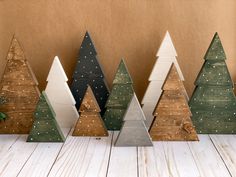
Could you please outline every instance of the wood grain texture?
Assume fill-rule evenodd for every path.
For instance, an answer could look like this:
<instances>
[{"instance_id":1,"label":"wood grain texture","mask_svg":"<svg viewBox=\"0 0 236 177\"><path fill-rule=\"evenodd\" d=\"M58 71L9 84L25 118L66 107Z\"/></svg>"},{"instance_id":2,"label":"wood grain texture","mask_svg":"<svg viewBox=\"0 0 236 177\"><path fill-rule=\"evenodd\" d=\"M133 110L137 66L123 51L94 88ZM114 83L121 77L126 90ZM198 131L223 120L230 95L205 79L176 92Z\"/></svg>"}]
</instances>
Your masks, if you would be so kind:
<instances>
[{"instance_id":1,"label":"wood grain texture","mask_svg":"<svg viewBox=\"0 0 236 177\"><path fill-rule=\"evenodd\" d=\"M86 92L79 109L80 115L80 116L76 124L72 135L75 136L108 136L108 133L105 125L102 118L101 119L100 111L101 111L94 95L92 90L90 86L88 86Z\"/></svg>"},{"instance_id":2,"label":"wood grain texture","mask_svg":"<svg viewBox=\"0 0 236 177\"><path fill-rule=\"evenodd\" d=\"M153 122L149 130L149 132L153 141L162 140L160 141L167 140L171 140L175 141L188 140L196 141L198 138L194 127L190 118L192 114L188 105L185 93L185 89L181 80L173 63L169 72L165 82L163 86L163 91L159 101L158 102L155 110L153 114L154 118Z\"/></svg>"},{"instance_id":3,"label":"wood grain texture","mask_svg":"<svg viewBox=\"0 0 236 177\"><path fill-rule=\"evenodd\" d=\"M5 113L7 117L5 121L0 121L0 133L4 134L8 133L9 134L24 134L29 132L32 126L33 120L33 113L37 103L39 96L39 92L37 87L38 83L26 59L22 48L19 43L15 37L13 37L6 59L7 59L7 63L5 67L5 70L0 83L0 93L1 97L5 98L6 103L0 105L0 110Z\"/></svg>"}]
</instances>

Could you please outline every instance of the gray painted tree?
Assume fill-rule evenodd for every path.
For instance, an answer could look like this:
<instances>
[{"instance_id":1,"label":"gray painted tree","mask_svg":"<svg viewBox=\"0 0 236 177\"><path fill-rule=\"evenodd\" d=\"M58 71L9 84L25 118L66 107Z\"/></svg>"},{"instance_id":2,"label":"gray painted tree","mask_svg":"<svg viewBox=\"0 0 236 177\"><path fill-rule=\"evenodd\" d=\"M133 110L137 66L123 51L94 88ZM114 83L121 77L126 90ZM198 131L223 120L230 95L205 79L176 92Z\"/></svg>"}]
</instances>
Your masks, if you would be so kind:
<instances>
[{"instance_id":1,"label":"gray painted tree","mask_svg":"<svg viewBox=\"0 0 236 177\"><path fill-rule=\"evenodd\" d=\"M117 72L113 81L113 87L107 102L106 105L106 111L103 117L106 126L108 130L120 130L121 127L123 122L123 117L128 106L132 98L134 92L132 84L133 83L129 73L125 64L124 60L122 59L119 65Z\"/></svg>"},{"instance_id":2,"label":"gray painted tree","mask_svg":"<svg viewBox=\"0 0 236 177\"><path fill-rule=\"evenodd\" d=\"M116 141L115 146L152 146L152 142L145 124L144 122L146 119L142 110L140 106L137 98L135 94L135 92L126 112L124 118L124 122L120 132Z\"/></svg>"},{"instance_id":3,"label":"gray painted tree","mask_svg":"<svg viewBox=\"0 0 236 177\"><path fill-rule=\"evenodd\" d=\"M64 142L65 140L65 138L58 125L55 118L56 116L50 103L45 92L43 91L41 95L34 114L35 118L32 128L29 135L27 139L27 142Z\"/></svg>"},{"instance_id":4,"label":"gray painted tree","mask_svg":"<svg viewBox=\"0 0 236 177\"><path fill-rule=\"evenodd\" d=\"M219 134L231 134L236 132L236 101L235 96L233 90L233 83L230 76L227 66L225 62L226 56L218 34L216 33L204 57L205 61L199 74L195 82L196 87L189 103L193 115L192 120L195 126L198 133Z\"/></svg>"}]
</instances>

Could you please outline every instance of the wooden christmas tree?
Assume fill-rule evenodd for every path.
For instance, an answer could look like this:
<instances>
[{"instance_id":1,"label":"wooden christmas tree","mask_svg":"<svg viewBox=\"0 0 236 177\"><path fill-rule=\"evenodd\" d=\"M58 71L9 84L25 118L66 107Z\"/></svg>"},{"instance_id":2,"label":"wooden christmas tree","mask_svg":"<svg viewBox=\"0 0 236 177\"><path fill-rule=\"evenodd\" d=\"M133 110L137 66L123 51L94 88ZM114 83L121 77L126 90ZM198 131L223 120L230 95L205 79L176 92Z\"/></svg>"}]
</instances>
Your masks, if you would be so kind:
<instances>
[{"instance_id":1,"label":"wooden christmas tree","mask_svg":"<svg viewBox=\"0 0 236 177\"><path fill-rule=\"evenodd\" d=\"M75 136L98 136L96 137L103 136L108 136L108 133L104 123L101 117L100 112L101 111L94 95L92 91L90 85L89 87L88 85L87 90L83 99L79 110L80 114L80 117L75 126L74 131L72 135Z\"/></svg>"},{"instance_id":2,"label":"wooden christmas tree","mask_svg":"<svg viewBox=\"0 0 236 177\"><path fill-rule=\"evenodd\" d=\"M101 112L102 116L105 111L105 104L109 95L109 93L103 72L97 58L97 53L94 46L92 41L88 32L86 32L82 43L80 49L75 70L73 76L73 80L71 88L72 93L76 101L76 106L78 110L79 108L87 88L87 85L90 85L101 109Z\"/></svg>"},{"instance_id":3,"label":"wooden christmas tree","mask_svg":"<svg viewBox=\"0 0 236 177\"><path fill-rule=\"evenodd\" d=\"M144 114L140 106L137 98L135 94L135 92L129 105L124 117L124 122L120 132L116 141L115 146L152 146L152 142L149 135L148 131L144 122L145 118Z\"/></svg>"},{"instance_id":4,"label":"wooden christmas tree","mask_svg":"<svg viewBox=\"0 0 236 177\"><path fill-rule=\"evenodd\" d=\"M163 86L163 91L158 103L153 114L154 115L154 119L149 131L153 141L174 140L178 141L183 140L198 140L198 138L195 129L192 124L191 119L191 114L186 97L186 92L183 84L173 63L171 67L165 82Z\"/></svg>"},{"instance_id":5,"label":"wooden christmas tree","mask_svg":"<svg viewBox=\"0 0 236 177\"><path fill-rule=\"evenodd\" d=\"M75 101L73 96L68 85L67 84L68 79L66 75L58 57L55 57L49 73L47 79L48 83L46 87L45 91L56 114L56 118L58 123L61 127L70 127L74 126L74 124L79 117L79 115L75 106Z\"/></svg>"},{"instance_id":6,"label":"wooden christmas tree","mask_svg":"<svg viewBox=\"0 0 236 177\"><path fill-rule=\"evenodd\" d=\"M33 120L33 113L35 109L40 93L37 87L38 83L27 61L23 51L19 43L15 37L13 37L7 57L7 61L4 73L3 74L2 79L0 83L0 96L6 101L2 104L0 104L0 111L6 114L5 121L0 121L0 133L5 134L28 134L32 126Z\"/></svg>"},{"instance_id":7,"label":"wooden christmas tree","mask_svg":"<svg viewBox=\"0 0 236 177\"><path fill-rule=\"evenodd\" d=\"M134 92L132 84L133 83L131 78L129 74L123 59L122 59L119 65L117 72L113 81L113 87L107 102L106 105L106 111L103 117L105 123L108 130L120 130L121 127L123 122L123 117L128 106L132 98Z\"/></svg>"},{"instance_id":8,"label":"wooden christmas tree","mask_svg":"<svg viewBox=\"0 0 236 177\"><path fill-rule=\"evenodd\" d=\"M189 103L193 115L192 119L198 133L229 134L236 133L236 101L235 96L233 90L234 85L231 79L227 66L225 62L226 56L218 34L216 33L204 57L205 61L199 74L195 82L196 87Z\"/></svg>"},{"instance_id":9,"label":"wooden christmas tree","mask_svg":"<svg viewBox=\"0 0 236 177\"><path fill-rule=\"evenodd\" d=\"M171 39L169 32L167 31L163 41L158 51L156 57L157 55L158 59L154 66L150 76L149 79L150 82L148 86L142 101L142 108L146 117L146 124L149 128L151 124L153 119L153 115L152 114L159 99L162 92L162 89L161 89L166 78L172 63L174 63L177 70L179 74L181 80L185 80L179 66L176 58L177 54Z\"/></svg>"},{"instance_id":10,"label":"wooden christmas tree","mask_svg":"<svg viewBox=\"0 0 236 177\"><path fill-rule=\"evenodd\" d=\"M55 118L55 113L53 110L45 92L43 91L38 102L36 109L34 114L35 118L32 128L29 135L27 139L27 142L64 142L65 140L65 138L59 127Z\"/></svg>"}]
</instances>

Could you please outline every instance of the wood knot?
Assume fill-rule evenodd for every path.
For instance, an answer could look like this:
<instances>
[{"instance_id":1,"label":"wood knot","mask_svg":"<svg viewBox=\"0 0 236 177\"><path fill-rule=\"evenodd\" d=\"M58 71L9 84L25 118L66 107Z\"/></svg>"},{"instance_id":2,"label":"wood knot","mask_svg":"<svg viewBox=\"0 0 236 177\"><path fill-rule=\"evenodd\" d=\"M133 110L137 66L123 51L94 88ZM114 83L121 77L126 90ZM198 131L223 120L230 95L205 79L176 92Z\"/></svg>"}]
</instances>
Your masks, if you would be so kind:
<instances>
[{"instance_id":1,"label":"wood knot","mask_svg":"<svg viewBox=\"0 0 236 177\"><path fill-rule=\"evenodd\" d=\"M193 133L194 129L191 123L189 122L184 122L182 125L182 129L186 131L186 132L190 134Z\"/></svg>"}]
</instances>

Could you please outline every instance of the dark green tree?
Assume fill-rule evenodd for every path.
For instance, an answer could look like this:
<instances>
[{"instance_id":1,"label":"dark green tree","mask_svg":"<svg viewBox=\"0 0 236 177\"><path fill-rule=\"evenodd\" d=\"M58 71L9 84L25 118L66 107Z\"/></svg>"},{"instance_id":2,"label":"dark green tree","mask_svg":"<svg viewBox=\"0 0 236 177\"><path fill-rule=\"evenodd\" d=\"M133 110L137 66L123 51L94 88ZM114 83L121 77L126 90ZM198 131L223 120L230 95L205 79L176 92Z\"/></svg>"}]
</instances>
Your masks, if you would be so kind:
<instances>
[{"instance_id":1,"label":"dark green tree","mask_svg":"<svg viewBox=\"0 0 236 177\"><path fill-rule=\"evenodd\" d=\"M120 63L114 79L113 82L113 86L109 97L106 104L106 111L103 117L105 123L108 130L120 130L123 122L123 118L126 110L132 98L134 92L132 84L133 83L126 66L124 60L122 59Z\"/></svg>"},{"instance_id":2,"label":"dark green tree","mask_svg":"<svg viewBox=\"0 0 236 177\"><path fill-rule=\"evenodd\" d=\"M43 91L41 95L34 114L35 119L31 130L27 140L27 142L64 142L65 140L65 138L58 125L55 119L56 116L50 103L45 92Z\"/></svg>"},{"instance_id":3,"label":"dark green tree","mask_svg":"<svg viewBox=\"0 0 236 177\"><path fill-rule=\"evenodd\" d=\"M78 55L76 67L73 74L73 81L71 86L71 90L74 97L76 101L76 108L79 109L86 91L87 89L87 85L90 85L98 103L101 110L101 115L103 115L105 111L105 104L109 95L109 91L104 76L103 71L99 63L99 61L97 57L97 53L91 38L88 32L86 32L82 43L79 51L79 55Z\"/></svg>"},{"instance_id":4,"label":"dark green tree","mask_svg":"<svg viewBox=\"0 0 236 177\"><path fill-rule=\"evenodd\" d=\"M230 74L228 70L225 62L226 56L218 34L216 33L204 57L205 61L197 78L195 82L196 87L190 100L189 104L193 115L192 120L195 126L198 133L219 134L230 134L236 132L236 99L233 90L234 85L231 79Z\"/></svg>"}]
</instances>

